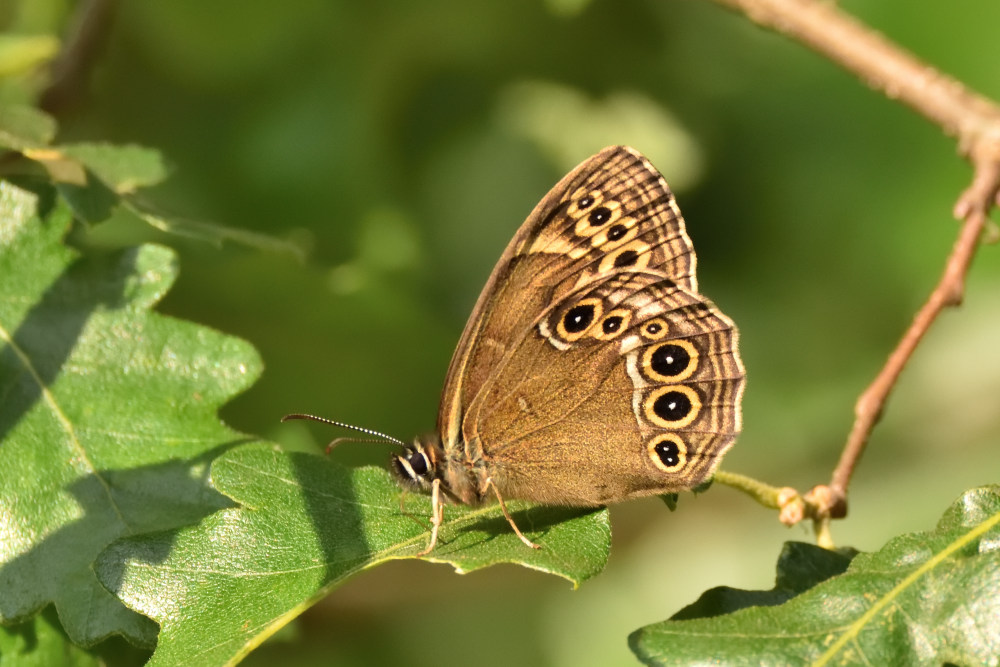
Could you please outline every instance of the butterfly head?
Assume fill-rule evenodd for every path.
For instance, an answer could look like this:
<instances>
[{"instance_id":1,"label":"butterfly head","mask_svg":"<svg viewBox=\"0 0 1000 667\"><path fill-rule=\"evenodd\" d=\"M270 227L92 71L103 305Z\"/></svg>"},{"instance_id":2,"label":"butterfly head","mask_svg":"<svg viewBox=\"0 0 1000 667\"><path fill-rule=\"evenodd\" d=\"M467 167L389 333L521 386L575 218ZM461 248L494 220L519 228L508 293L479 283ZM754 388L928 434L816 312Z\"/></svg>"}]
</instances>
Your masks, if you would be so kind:
<instances>
[{"instance_id":1,"label":"butterfly head","mask_svg":"<svg viewBox=\"0 0 1000 667\"><path fill-rule=\"evenodd\" d=\"M439 440L434 436L417 437L412 444L404 446L403 452L392 456L391 468L401 485L407 488L429 491L438 472L442 449Z\"/></svg>"}]
</instances>

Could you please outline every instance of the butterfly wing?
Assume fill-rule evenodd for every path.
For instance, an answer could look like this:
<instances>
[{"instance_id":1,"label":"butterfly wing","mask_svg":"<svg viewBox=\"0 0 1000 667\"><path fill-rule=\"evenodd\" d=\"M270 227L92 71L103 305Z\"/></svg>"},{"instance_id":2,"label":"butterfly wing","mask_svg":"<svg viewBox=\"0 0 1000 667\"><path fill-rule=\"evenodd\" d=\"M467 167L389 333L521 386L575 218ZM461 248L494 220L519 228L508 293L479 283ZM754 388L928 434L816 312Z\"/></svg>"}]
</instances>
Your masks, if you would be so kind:
<instances>
[{"instance_id":1,"label":"butterfly wing","mask_svg":"<svg viewBox=\"0 0 1000 667\"><path fill-rule=\"evenodd\" d=\"M503 496L552 503L593 505L694 487L710 475L740 429L740 402L745 374L737 350L737 332L731 321L696 291L695 256L680 213L663 178L641 154L627 147L610 147L580 165L545 196L512 240L482 293L450 366L439 416L439 429L446 452L492 479Z\"/></svg>"},{"instance_id":2,"label":"butterfly wing","mask_svg":"<svg viewBox=\"0 0 1000 667\"><path fill-rule=\"evenodd\" d=\"M650 268L656 270L682 288L696 293L695 257L681 214L665 181L647 159L632 148L618 146L606 148L571 171L540 201L505 250L483 290L465 328L447 373L438 420L438 430L446 449L465 441L467 457L479 453L470 450L462 432L468 409L500 365L515 346L524 343L544 311L588 282L622 271Z\"/></svg>"},{"instance_id":3,"label":"butterfly wing","mask_svg":"<svg viewBox=\"0 0 1000 667\"><path fill-rule=\"evenodd\" d=\"M465 419L465 435L473 447L478 447L489 474L504 496L550 503L600 505L640 496L691 489L710 476L740 429L740 402L745 375L736 350L738 334L732 323L709 302L652 271L620 273L583 287L548 309L529 335L519 339L471 404Z\"/></svg>"}]
</instances>

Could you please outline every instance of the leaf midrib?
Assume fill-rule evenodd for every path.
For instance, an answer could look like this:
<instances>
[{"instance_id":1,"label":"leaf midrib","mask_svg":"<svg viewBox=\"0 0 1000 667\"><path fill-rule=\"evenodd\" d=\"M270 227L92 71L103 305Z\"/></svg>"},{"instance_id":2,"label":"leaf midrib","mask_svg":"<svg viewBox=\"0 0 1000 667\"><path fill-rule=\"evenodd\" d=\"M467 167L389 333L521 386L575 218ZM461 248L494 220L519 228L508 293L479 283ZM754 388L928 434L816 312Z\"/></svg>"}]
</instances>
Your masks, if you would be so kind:
<instances>
[{"instance_id":1,"label":"leaf midrib","mask_svg":"<svg viewBox=\"0 0 1000 667\"><path fill-rule=\"evenodd\" d=\"M37 371L30 358L23 349L18 346L6 327L0 321L0 337L13 351L39 388L41 394L65 432L70 445L76 454L76 458L84 463L87 470L98 480L102 487L110 505L119 521L126 531L131 532L128 524L114 499L110 486L90 459L85 449L77 436L74 426L60 406L54 395Z\"/></svg>"},{"instance_id":2,"label":"leaf midrib","mask_svg":"<svg viewBox=\"0 0 1000 667\"><path fill-rule=\"evenodd\" d=\"M974 527L936 554L908 575L887 593L883 596L855 621L849 625L840 637L813 663L813 667L822 667L830 663L848 642L854 641L868 623L921 577L935 568L956 552L1000 523L1000 512L997 512Z\"/></svg>"}]
</instances>

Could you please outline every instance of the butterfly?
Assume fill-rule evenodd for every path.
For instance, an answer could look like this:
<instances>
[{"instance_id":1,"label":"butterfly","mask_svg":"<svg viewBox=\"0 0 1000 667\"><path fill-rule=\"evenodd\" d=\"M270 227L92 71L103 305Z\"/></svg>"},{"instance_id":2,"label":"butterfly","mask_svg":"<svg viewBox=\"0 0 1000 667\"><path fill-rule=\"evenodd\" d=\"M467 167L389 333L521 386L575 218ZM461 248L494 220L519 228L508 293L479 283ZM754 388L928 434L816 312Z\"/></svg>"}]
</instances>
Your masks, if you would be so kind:
<instances>
[{"instance_id":1,"label":"butterfly","mask_svg":"<svg viewBox=\"0 0 1000 667\"><path fill-rule=\"evenodd\" d=\"M682 215L664 178L642 154L627 146L612 146L584 161L557 183L528 216L496 264L463 331L446 375L435 433L417 439L391 458L391 468L403 487L432 494L431 535L423 556L435 548L446 502L478 505L495 499L518 537L529 547L539 548L520 531L506 507L505 498L572 506L601 506L644 496L666 494L697 487L710 478L740 430L745 371L738 350L738 332L733 322L698 292L695 255Z\"/></svg>"}]
</instances>

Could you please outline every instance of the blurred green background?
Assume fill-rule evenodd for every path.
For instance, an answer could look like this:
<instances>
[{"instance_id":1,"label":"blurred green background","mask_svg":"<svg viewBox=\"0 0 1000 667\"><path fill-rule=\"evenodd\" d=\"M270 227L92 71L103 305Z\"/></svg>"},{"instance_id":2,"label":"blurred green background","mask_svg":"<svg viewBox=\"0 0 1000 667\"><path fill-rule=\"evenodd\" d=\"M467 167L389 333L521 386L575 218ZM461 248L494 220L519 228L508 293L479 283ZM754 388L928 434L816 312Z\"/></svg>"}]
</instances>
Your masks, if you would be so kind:
<instances>
[{"instance_id":1,"label":"blurred green background","mask_svg":"<svg viewBox=\"0 0 1000 667\"><path fill-rule=\"evenodd\" d=\"M259 348L267 367L261 381L222 411L228 423L292 447L320 451L331 431L277 420L288 411L312 412L407 438L433 428L442 378L466 317L501 250L536 202L568 169L609 143L629 143L646 153L676 190L698 252L701 289L740 325L748 377L744 433L723 467L803 490L827 480L852 420L852 407L936 281L957 230L949 210L971 176L951 138L816 55L704 0L601 0L388 2L175 0L116 4L88 84L57 109L62 139L136 142L163 150L176 171L147 198L169 214L293 240L310 249L307 261L233 244L218 248L120 219L75 238L91 250L148 241L170 245L180 252L181 277L159 310L243 337ZM773 515L725 488L715 488L670 512L656 499L613 508L614 546L607 572L575 592L563 581L509 565L462 577L442 565L400 561L363 574L314 607L248 658L247 664L574 665L632 664L626 635L641 625L664 619L714 585L770 589L781 541L812 539L807 527L783 528ZM832 527L837 542L870 551L903 531L930 529L950 501L966 488L1000 479L1000 274L995 247L986 246L973 269L963 309L944 314L907 370L851 486L850 517ZM990 0L918 5L897 1L840 4L933 64L994 99L1000 98L1000 63L994 51L1000 4ZM78 6L65 0L0 1L1 25L13 33L70 35ZM344 462L384 464L390 449L380 445L347 445L334 452ZM2 90L7 101L33 89L24 84Z\"/></svg>"}]
</instances>

